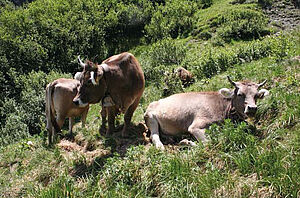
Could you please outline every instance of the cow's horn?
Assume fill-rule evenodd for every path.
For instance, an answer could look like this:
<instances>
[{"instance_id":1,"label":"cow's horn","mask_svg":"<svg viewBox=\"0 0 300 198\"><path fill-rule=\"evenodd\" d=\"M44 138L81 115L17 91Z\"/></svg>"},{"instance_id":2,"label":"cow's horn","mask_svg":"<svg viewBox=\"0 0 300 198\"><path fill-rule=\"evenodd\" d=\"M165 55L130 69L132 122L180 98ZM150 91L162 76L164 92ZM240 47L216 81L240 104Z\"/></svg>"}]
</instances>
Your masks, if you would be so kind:
<instances>
[{"instance_id":1,"label":"cow's horn","mask_svg":"<svg viewBox=\"0 0 300 198\"><path fill-rule=\"evenodd\" d=\"M264 80L262 83L258 84L258 88L263 86L267 81L268 80Z\"/></svg>"},{"instance_id":2,"label":"cow's horn","mask_svg":"<svg viewBox=\"0 0 300 198\"><path fill-rule=\"evenodd\" d=\"M83 68L87 65L85 64L84 64L80 58L80 54L78 57L78 62Z\"/></svg>"},{"instance_id":3,"label":"cow's horn","mask_svg":"<svg viewBox=\"0 0 300 198\"><path fill-rule=\"evenodd\" d=\"M233 81L231 79L228 75L227 77L228 79L231 84L235 87L236 87L236 83Z\"/></svg>"}]
</instances>

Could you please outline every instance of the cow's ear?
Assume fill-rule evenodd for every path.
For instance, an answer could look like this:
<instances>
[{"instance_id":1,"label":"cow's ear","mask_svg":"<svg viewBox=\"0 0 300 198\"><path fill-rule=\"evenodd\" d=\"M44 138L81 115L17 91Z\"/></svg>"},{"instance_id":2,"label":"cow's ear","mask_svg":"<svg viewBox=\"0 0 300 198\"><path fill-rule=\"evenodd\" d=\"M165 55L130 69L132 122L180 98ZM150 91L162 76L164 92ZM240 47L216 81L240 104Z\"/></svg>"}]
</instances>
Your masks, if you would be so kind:
<instances>
[{"instance_id":1,"label":"cow's ear","mask_svg":"<svg viewBox=\"0 0 300 198\"><path fill-rule=\"evenodd\" d=\"M227 88L223 88L219 90L219 92L223 97L228 98L232 98L234 94L235 93L231 90Z\"/></svg>"},{"instance_id":2,"label":"cow's ear","mask_svg":"<svg viewBox=\"0 0 300 198\"><path fill-rule=\"evenodd\" d=\"M104 73L102 68L100 67L98 67L96 71L96 83L99 84L99 80L102 78Z\"/></svg>"},{"instance_id":3,"label":"cow's ear","mask_svg":"<svg viewBox=\"0 0 300 198\"><path fill-rule=\"evenodd\" d=\"M265 89L261 89L257 94L257 98L259 99L263 99L264 97L269 95L269 91Z\"/></svg>"}]
</instances>

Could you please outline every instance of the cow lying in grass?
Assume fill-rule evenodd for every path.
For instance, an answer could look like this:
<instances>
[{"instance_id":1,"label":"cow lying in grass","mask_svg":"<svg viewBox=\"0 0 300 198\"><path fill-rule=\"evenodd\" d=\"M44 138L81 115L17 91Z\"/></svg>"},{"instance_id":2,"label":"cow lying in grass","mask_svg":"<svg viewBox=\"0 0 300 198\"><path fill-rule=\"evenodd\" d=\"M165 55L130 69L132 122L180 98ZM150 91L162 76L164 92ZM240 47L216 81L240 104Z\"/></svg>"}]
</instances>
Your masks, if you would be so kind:
<instances>
[{"instance_id":1,"label":"cow lying in grass","mask_svg":"<svg viewBox=\"0 0 300 198\"><path fill-rule=\"evenodd\" d=\"M161 132L167 135L179 135L183 133L190 133L198 140L205 144L208 141L205 135L205 129L211 125L211 124L220 122L227 118L234 119L244 120L248 117L253 117L257 111L256 100L261 99L270 93L265 89L258 90L267 82L265 81L259 84L248 81L234 82L228 76L228 79L235 89L231 90L223 88L216 92L193 92L176 94L160 100L151 103L148 107L144 116L146 124L151 132L151 136L150 137L154 145L158 148L163 150L164 147L159 137L159 133Z\"/></svg>"},{"instance_id":2,"label":"cow lying in grass","mask_svg":"<svg viewBox=\"0 0 300 198\"><path fill-rule=\"evenodd\" d=\"M77 106L73 103L73 99L77 94L80 83L77 79L70 79L60 78L48 84L46 88L46 115L48 135L48 141L50 146L55 138L56 134L60 132L66 117L70 118L69 119L69 131L70 137L72 134L72 129L74 121L74 117L81 116L82 126L84 126L87 115L89 109L89 105L82 107ZM75 78L81 75L80 73L77 73Z\"/></svg>"}]
</instances>

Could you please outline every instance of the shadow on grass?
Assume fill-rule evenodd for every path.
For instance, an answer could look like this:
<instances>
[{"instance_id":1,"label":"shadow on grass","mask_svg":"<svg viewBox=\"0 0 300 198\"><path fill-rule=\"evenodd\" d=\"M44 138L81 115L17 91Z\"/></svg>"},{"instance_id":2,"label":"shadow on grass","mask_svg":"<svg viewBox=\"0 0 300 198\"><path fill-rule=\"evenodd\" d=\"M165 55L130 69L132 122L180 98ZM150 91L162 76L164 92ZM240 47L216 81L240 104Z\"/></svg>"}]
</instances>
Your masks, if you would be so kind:
<instances>
[{"instance_id":1,"label":"shadow on grass","mask_svg":"<svg viewBox=\"0 0 300 198\"><path fill-rule=\"evenodd\" d=\"M145 138L145 134L147 130L143 124L139 123L140 124L134 125L130 124L129 129L127 132L127 137L122 137L121 130L122 132L123 125L119 125L113 134L105 139L104 144L105 147L110 147L112 153L116 152L122 157L126 155L127 150L130 146L145 145L149 143L149 141Z\"/></svg>"},{"instance_id":2,"label":"shadow on grass","mask_svg":"<svg viewBox=\"0 0 300 198\"><path fill-rule=\"evenodd\" d=\"M103 168L109 158L113 157L117 153L120 157L124 157L127 153L127 149L131 146L144 145L148 143L145 139L144 134L146 130L143 124L136 125L130 125L128 132L128 137L122 137L121 133L123 125L118 126L112 136L108 137L101 137L96 140L100 144L92 149L87 146L88 144L83 145L79 145L75 142L70 142L67 140L62 140L58 147L66 151L71 155L75 150L79 153L81 157L74 159L73 166L69 170L70 175L77 178L82 177L87 177L94 176L96 177ZM61 142L65 141L65 143Z\"/></svg>"}]
</instances>

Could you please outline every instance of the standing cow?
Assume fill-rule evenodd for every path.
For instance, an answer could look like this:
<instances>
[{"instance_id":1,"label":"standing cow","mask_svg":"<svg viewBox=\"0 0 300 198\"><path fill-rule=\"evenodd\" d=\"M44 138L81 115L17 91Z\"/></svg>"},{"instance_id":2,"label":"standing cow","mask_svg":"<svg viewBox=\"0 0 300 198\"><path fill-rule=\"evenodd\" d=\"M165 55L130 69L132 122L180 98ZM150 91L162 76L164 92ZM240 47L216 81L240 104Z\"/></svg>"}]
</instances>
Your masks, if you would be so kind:
<instances>
[{"instance_id":1,"label":"standing cow","mask_svg":"<svg viewBox=\"0 0 300 198\"><path fill-rule=\"evenodd\" d=\"M106 116L108 115L108 128L106 132L107 135L111 134L114 130L115 126L114 123L116 114L120 112L125 113L124 120L124 127L122 131L122 135L125 136L133 114L138 105L144 90L145 83L143 71L137 59L130 53L125 52L114 56L113 56L103 61L100 65L87 61L83 63L78 56L78 62L83 68L82 75L80 81L80 89L73 101L76 105L84 107L88 105L97 103L104 99L111 101L110 103L102 102L105 109L101 114L102 118L102 122L106 120ZM102 124L101 128L105 128Z\"/></svg>"},{"instance_id":2,"label":"standing cow","mask_svg":"<svg viewBox=\"0 0 300 198\"><path fill-rule=\"evenodd\" d=\"M55 139L56 134L59 133L64 122L66 117L70 118L69 119L69 132L72 136L72 128L74 121L74 117L81 116L82 126L84 126L87 115L89 109L89 105L82 107L77 106L73 103L73 99L77 94L80 83L77 79L70 79L60 78L48 84L46 88L46 117L47 123L48 137L49 145L53 144L52 143L52 139ZM56 119L55 117L56 114Z\"/></svg>"},{"instance_id":3,"label":"standing cow","mask_svg":"<svg viewBox=\"0 0 300 198\"><path fill-rule=\"evenodd\" d=\"M248 81L234 82L228 77L229 82L234 86L234 90L230 90L226 88L219 89L219 92L193 92L176 94L160 100L151 103L148 107L144 116L146 124L151 132L151 136L150 137L154 145L158 148L163 150L164 146L160 140L159 135L160 131L168 135L178 135L187 132L193 135L198 141L202 140L202 143L206 143L207 139L205 135L205 129L213 123L220 122L227 118L233 119L244 120L248 117L253 117L257 111L256 100L261 99L270 93L265 89L258 90L267 82L265 81L259 84Z\"/></svg>"},{"instance_id":4,"label":"standing cow","mask_svg":"<svg viewBox=\"0 0 300 198\"><path fill-rule=\"evenodd\" d=\"M185 88L194 83L194 80L191 72L190 72L184 68L182 67L180 67L176 69L175 72L175 73L179 78L182 82L183 87Z\"/></svg>"}]
</instances>

